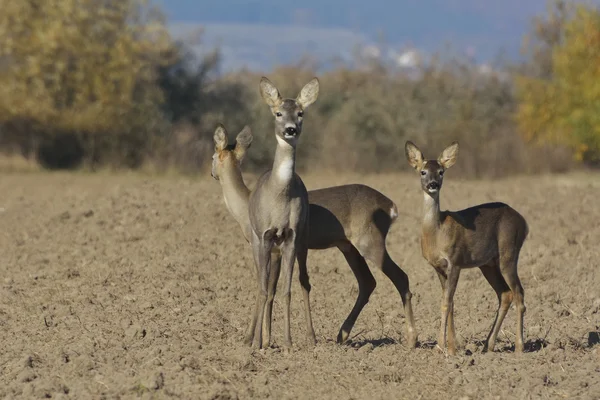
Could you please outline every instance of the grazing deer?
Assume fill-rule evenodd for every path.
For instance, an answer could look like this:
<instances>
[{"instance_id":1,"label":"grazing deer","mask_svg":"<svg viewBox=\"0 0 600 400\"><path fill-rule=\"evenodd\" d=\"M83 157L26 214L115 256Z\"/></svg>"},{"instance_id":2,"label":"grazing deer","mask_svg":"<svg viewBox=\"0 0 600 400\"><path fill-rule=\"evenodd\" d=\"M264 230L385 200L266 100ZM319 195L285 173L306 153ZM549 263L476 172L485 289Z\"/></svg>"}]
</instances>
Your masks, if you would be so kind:
<instances>
[{"instance_id":1,"label":"grazing deer","mask_svg":"<svg viewBox=\"0 0 600 400\"><path fill-rule=\"evenodd\" d=\"M367 303L376 286L376 282L364 258L376 264L393 283L401 295L407 320L407 342L410 347L415 347L417 339L411 302L411 295L408 276L396 265L387 252L385 242L390 227L398 215L396 205L388 198L376 190L365 185L351 184L309 191L309 228L308 249L325 249L336 247L342 252L357 280L359 292L354 306L339 331L337 338L338 344L346 341L361 311ZM216 130L214 137L215 148L211 175L220 183L228 210L239 224L247 241L251 240L251 231L248 212L248 202L250 191L244 183L241 170L241 163L252 141L252 134L247 126L237 135L235 145L229 145L227 133L221 124ZM265 319L270 321L277 280L270 279ZM280 253L272 253L272 271L279 271ZM263 332L263 343L269 344L270 332ZM267 322L266 328L271 329Z\"/></svg>"},{"instance_id":2,"label":"grazing deer","mask_svg":"<svg viewBox=\"0 0 600 400\"><path fill-rule=\"evenodd\" d=\"M291 284L295 260L298 260L301 283L305 304L309 304L309 294L310 288L306 265L308 232L308 195L305 185L295 171L296 145L301 134L304 110L317 100L319 89L319 81L315 77L303 87L296 99L284 99L275 86L264 76L260 81L260 93L275 117L275 134L277 145L272 168L259 177L256 187L249 197L249 212L251 231L251 240L258 276L258 289L254 317L252 324L256 325L253 340L253 347L262 348L263 319L268 296L268 287L270 279L275 279L276 271L271 271L271 251L275 245L281 249L281 264L284 281L284 348L291 349L290 316ZM308 335L313 344L316 342L309 305L305 310Z\"/></svg>"},{"instance_id":3,"label":"grazing deer","mask_svg":"<svg viewBox=\"0 0 600 400\"><path fill-rule=\"evenodd\" d=\"M483 351L493 351L497 335L508 310L514 299L518 313L515 351L523 352L523 321L526 308L524 304L524 291L517 273L517 267L520 250L528 234L528 226L523 216L505 203L486 203L458 211L440 211L440 202L439 198L445 170L454 165L458 155L459 145L455 141L443 151L437 160L425 160L420 150L409 140L405 145L406 156L410 165L419 172L424 196L424 213L422 225L421 242L422 255L435 269L440 280L443 292L441 311L441 326L437 345L443 349L448 345L448 353L452 355L456 353L455 333L453 318L453 298L461 269L479 267L484 276L497 294L499 303L494 323L486 340Z\"/></svg>"}]
</instances>

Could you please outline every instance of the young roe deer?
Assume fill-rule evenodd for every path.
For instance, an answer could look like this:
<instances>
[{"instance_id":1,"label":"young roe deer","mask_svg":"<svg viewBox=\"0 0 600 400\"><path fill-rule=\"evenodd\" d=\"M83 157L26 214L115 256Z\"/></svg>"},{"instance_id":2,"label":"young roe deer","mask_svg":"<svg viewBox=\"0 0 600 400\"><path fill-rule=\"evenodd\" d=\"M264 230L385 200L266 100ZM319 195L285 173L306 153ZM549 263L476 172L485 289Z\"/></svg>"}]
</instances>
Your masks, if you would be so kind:
<instances>
[{"instance_id":1,"label":"young roe deer","mask_svg":"<svg viewBox=\"0 0 600 400\"><path fill-rule=\"evenodd\" d=\"M291 349L290 316L291 284L295 260L298 259L300 280L305 304L309 304L309 294L310 288L306 265L308 232L308 194L304 183L295 171L296 145L301 134L304 110L317 100L319 89L319 81L315 77L303 87L296 99L283 99L276 87L264 76L260 81L260 93L275 117L275 134L277 145L272 169L268 170L259 178L255 189L250 195L248 204L251 230L251 241L258 274L258 288L254 318L251 324L256 326L253 339L253 347L262 348L263 319L268 296L268 282L276 277L271 268L271 251L275 245L281 248L281 265L284 279L283 296L285 300L284 311L284 347ZM313 344L316 342L309 305L305 310L308 335Z\"/></svg>"},{"instance_id":2,"label":"young roe deer","mask_svg":"<svg viewBox=\"0 0 600 400\"><path fill-rule=\"evenodd\" d=\"M497 294L499 303L494 323L486 340L483 351L493 351L498 332L513 299L518 313L515 352L523 352L523 321L526 308L524 302L524 291L517 273L517 267L520 250L528 234L528 226L524 217L508 205L499 202L482 204L459 211L440 211L440 194L445 170L454 165L458 155L459 145L455 141L443 151L437 160L425 160L420 150L409 140L405 145L406 156L410 165L420 173L422 190L424 195L424 214L422 224L421 243L422 255L435 269L440 280L443 292L441 311L441 324L438 343L442 350L448 345L448 353L452 355L456 353L455 334L453 316L453 298L461 269L479 267L484 276Z\"/></svg>"},{"instance_id":3,"label":"young roe deer","mask_svg":"<svg viewBox=\"0 0 600 400\"><path fill-rule=\"evenodd\" d=\"M336 247L342 252L357 280L359 292L353 308L341 327L337 337L337 342L342 343L346 341L361 311L367 303L376 286L376 281L370 270L365 258L376 264L393 283L401 296L407 321L407 343L412 348L416 347L417 335L414 323L408 275L393 262L386 249L386 237L391 225L398 216L396 205L388 198L373 188L359 184L350 184L309 191L309 226L308 249L326 249ZM227 133L221 124L216 130L214 136L215 148L211 174L221 185L226 206L241 228L247 241L251 240L251 231L248 212L248 202L250 191L245 184L242 175L241 164L248 148L251 146L252 136L250 129L246 127L238 134L234 145L229 145ZM270 281L265 319L270 320L273 300L277 283L276 279ZM272 271L279 270L280 253L272 253ZM263 340L268 344L271 332L263 335Z\"/></svg>"}]
</instances>

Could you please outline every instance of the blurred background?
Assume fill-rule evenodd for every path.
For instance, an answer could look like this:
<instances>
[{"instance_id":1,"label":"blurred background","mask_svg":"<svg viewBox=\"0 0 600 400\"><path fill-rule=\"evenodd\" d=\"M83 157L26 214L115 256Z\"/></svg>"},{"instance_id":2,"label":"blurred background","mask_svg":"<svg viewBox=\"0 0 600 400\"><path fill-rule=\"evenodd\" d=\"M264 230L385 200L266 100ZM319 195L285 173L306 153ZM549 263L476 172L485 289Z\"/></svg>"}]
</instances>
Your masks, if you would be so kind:
<instances>
[{"instance_id":1,"label":"blurred background","mask_svg":"<svg viewBox=\"0 0 600 400\"><path fill-rule=\"evenodd\" d=\"M597 168L600 162L600 1L490 0L368 0L305 0L299 3L268 0L0 0L0 170L53 169L133 169L157 172L195 173L209 167L213 149L212 136L217 122L224 122L232 139L246 123L253 129L255 139L243 169L258 172L273 163L272 116L258 93L258 80L265 74L276 84L284 97L293 97L313 75L321 79L320 97L307 113L298 156L299 170L386 172L409 169L404 156L404 141L414 140L431 159L454 139L460 141L459 175L470 178L495 177L526 173L562 172L575 168Z\"/></svg>"}]
</instances>

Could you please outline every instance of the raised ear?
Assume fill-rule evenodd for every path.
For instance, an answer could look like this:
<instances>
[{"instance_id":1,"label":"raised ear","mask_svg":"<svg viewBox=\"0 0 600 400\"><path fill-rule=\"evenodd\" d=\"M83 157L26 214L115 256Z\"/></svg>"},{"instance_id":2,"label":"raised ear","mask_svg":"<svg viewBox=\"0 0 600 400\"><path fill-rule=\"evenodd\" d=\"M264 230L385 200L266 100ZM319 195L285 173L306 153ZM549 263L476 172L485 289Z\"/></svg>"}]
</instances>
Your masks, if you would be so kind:
<instances>
[{"instance_id":1,"label":"raised ear","mask_svg":"<svg viewBox=\"0 0 600 400\"><path fill-rule=\"evenodd\" d=\"M261 95L263 99L271 109L281 106L280 105L284 102L278 90L275 86L270 80L265 77L262 77L259 86Z\"/></svg>"},{"instance_id":2,"label":"raised ear","mask_svg":"<svg viewBox=\"0 0 600 400\"><path fill-rule=\"evenodd\" d=\"M236 157L240 162L243 158L248 148L250 148L253 138L251 130L249 126L245 126L236 137L236 143L234 151Z\"/></svg>"},{"instance_id":3,"label":"raised ear","mask_svg":"<svg viewBox=\"0 0 600 400\"><path fill-rule=\"evenodd\" d=\"M416 145L410 141L407 141L405 145L405 152L408 162L414 169L419 170L422 168L424 161L423 155Z\"/></svg>"},{"instance_id":4,"label":"raised ear","mask_svg":"<svg viewBox=\"0 0 600 400\"><path fill-rule=\"evenodd\" d=\"M219 123L215 131L213 138L215 146L215 150L219 152L223 151L227 146L228 142L227 136L227 132L224 126L224 125Z\"/></svg>"},{"instance_id":5,"label":"raised ear","mask_svg":"<svg viewBox=\"0 0 600 400\"><path fill-rule=\"evenodd\" d=\"M455 164L458 155L459 149L459 144L455 141L449 146L445 149L443 151L438 158L438 163L445 169L449 168Z\"/></svg>"},{"instance_id":6,"label":"raised ear","mask_svg":"<svg viewBox=\"0 0 600 400\"><path fill-rule=\"evenodd\" d=\"M316 101L319 93L319 80L315 77L304 86L297 97L296 101L301 105L304 110Z\"/></svg>"}]
</instances>

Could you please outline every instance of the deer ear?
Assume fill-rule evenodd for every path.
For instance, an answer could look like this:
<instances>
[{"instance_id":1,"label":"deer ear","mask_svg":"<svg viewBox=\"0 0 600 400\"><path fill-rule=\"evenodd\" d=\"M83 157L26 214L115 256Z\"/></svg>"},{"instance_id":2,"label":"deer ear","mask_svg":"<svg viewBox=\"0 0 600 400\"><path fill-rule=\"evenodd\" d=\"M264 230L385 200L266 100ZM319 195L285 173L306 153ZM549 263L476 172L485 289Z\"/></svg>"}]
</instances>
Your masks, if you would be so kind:
<instances>
[{"instance_id":1,"label":"deer ear","mask_svg":"<svg viewBox=\"0 0 600 400\"><path fill-rule=\"evenodd\" d=\"M407 141L405 145L405 152L408 162L414 169L419 170L422 168L424 161L423 155L416 145L410 141Z\"/></svg>"},{"instance_id":2,"label":"deer ear","mask_svg":"<svg viewBox=\"0 0 600 400\"><path fill-rule=\"evenodd\" d=\"M443 151L438 158L438 163L445 169L452 167L455 163L458 155L459 149L459 144L455 141L449 146L445 149Z\"/></svg>"},{"instance_id":3,"label":"deer ear","mask_svg":"<svg viewBox=\"0 0 600 400\"><path fill-rule=\"evenodd\" d=\"M213 138L215 146L215 150L219 152L223 151L227 146L228 142L227 137L227 132L223 124L218 124L218 125L215 131Z\"/></svg>"},{"instance_id":4,"label":"deer ear","mask_svg":"<svg viewBox=\"0 0 600 400\"><path fill-rule=\"evenodd\" d=\"M297 97L296 101L301 105L303 109L305 109L315 102L319 94L319 89L320 87L318 78L315 77L304 86Z\"/></svg>"},{"instance_id":5,"label":"deer ear","mask_svg":"<svg viewBox=\"0 0 600 400\"><path fill-rule=\"evenodd\" d=\"M281 106L280 105L284 102L278 90L275 86L270 80L265 77L262 77L259 86L261 95L263 99L271 109Z\"/></svg>"},{"instance_id":6,"label":"deer ear","mask_svg":"<svg viewBox=\"0 0 600 400\"><path fill-rule=\"evenodd\" d=\"M253 138L251 130L249 126L245 126L236 137L236 145L234 151L236 158L240 161L242 161L245 155L246 151L250 148Z\"/></svg>"}]
</instances>

